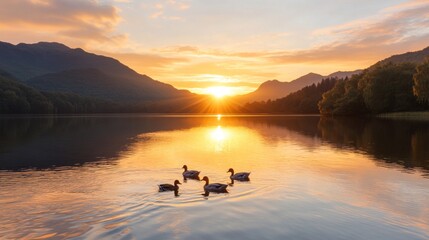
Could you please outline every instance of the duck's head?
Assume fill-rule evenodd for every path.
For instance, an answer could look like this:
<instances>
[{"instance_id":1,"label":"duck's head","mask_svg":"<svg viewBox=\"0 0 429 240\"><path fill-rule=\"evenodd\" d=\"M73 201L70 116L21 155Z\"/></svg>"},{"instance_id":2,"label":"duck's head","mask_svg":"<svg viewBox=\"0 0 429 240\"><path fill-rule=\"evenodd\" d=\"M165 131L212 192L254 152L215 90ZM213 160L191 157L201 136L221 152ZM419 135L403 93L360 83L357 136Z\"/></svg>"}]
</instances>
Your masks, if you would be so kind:
<instances>
[{"instance_id":1,"label":"duck's head","mask_svg":"<svg viewBox=\"0 0 429 240\"><path fill-rule=\"evenodd\" d=\"M232 172L230 173L234 173L234 171L231 167L227 172L227 173Z\"/></svg>"},{"instance_id":2,"label":"duck's head","mask_svg":"<svg viewBox=\"0 0 429 240\"><path fill-rule=\"evenodd\" d=\"M183 168L186 172L187 170L187 165L183 165L182 169Z\"/></svg>"},{"instance_id":3,"label":"duck's head","mask_svg":"<svg viewBox=\"0 0 429 240\"><path fill-rule=\"evenodd\" d=\"M208 182L209 180L207 176L204 176L201 181L205 181Z\"/></svg>"},{"instance_id":4,"label":"duck's head","mask_svg":"<svg viewBox=\"0 0 429 240\"><path fill-rule=\"evenodd\" d=\"M179 180L175 180L174 183L174 185L176 185L180 184L181 186L181 184Z\"/></svg>"}]
</instances>

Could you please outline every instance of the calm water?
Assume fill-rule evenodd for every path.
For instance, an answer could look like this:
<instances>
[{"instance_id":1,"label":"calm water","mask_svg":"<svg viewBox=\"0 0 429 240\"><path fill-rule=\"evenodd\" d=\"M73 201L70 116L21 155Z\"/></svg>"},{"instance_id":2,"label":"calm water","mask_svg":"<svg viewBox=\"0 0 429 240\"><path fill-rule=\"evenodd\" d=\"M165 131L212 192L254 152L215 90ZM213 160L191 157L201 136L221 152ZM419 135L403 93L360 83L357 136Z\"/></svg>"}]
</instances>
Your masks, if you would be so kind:
<instances>
[{"instance_id":1,"label":"calm water","mask_svg":"<svg viewBox=\"0 0 429 240\"><path fill-rule=\"evenodd\" d=\"M370 119L322 119L318 117L208 116L80 116L68 117L0 118L0 239L84 238L95 239L320 239L390 239L429 239L429 123ZM158 193L158 183L171 183L176 179L181 180L182 164L201 171L213 182L229 183L227 169L232 167L237 171L251 171L251 182L235 182L229 189L229 193L203 196L203 182L189 180L181 185L178 198L172 192Z\"/></svg>"}]
</instances>

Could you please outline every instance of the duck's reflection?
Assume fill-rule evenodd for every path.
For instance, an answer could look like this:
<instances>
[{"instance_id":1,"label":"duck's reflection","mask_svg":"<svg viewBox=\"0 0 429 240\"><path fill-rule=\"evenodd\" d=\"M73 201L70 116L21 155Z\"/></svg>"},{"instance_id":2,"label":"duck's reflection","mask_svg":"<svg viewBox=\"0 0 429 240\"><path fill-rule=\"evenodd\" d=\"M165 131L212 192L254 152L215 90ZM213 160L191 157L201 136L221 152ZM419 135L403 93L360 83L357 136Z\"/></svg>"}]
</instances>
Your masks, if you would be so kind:
<instances>
[{"instance_id":1,"label":"duck's reflection","mask_svg":"<svg viewBox=\"0 0 429 240\"><path fill-rule=\"evenodd\" d=\"M232 178L230 178L230 182L227 184L232 187L233 185L234 187L235 181L241 182L245 183L244 182L248 183L250 182L250 178L248 178L244 180L236 180Z\"/></svg>"},{"instance_id":2,"label":"duck's reflection","mask_svg":"<svg viewBox=\"0 0 429 240\"><path fill-rule=\"evenodd\" d=\"M234 184L234 182L235 180L231 178L229 179L231 180L230 183L228 183L229 186L233 186Z\"/></svg>"},{"instance_id":3,"label":"duck's reflection","mask_svg":"<svg viewBox=\"0 0 429 240\"><path fill-rule=\"evenodd\" d=\"M209 191L205 191L202 195L201 193L202 196L207 197L211 194L210 193Z\"/></svg>"}]
</instances>

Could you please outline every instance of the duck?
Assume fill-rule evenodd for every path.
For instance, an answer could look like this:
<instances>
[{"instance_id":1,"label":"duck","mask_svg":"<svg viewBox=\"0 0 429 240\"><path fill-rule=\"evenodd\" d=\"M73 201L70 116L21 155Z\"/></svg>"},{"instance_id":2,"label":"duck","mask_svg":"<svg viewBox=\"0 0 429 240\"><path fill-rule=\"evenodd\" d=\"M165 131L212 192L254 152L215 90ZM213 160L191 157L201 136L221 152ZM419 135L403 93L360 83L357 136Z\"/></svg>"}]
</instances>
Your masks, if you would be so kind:
<instances>
[{"instance_id":1,"label":"duck","mask_svg":"<svg viewBox=\"0 0 429 240\"><path fill-rule=\"evenodd\" d=\"M230 172L231 173L230 178L232 180L245 181L249 181L249 178L250 172L243 172L235 173L234 175L234 171L233 168L231 168L226 172L228 173Z\"/></svg>"},{"instance_id":2,"label":"duck","mask_svg":"<svg viewBox=\"0 0 429 240\"><path fill-rule=\"evenodd\" d=\"M179 187L178 184L181 184L179 180L175 180L174 183L174 185L170 184L161 184L157 186L159 186L159 190L160 192L169 191L178 191Z\"/></svg>"},{"instance_id":3,"label":"duck","mask_svg":"<svg viewBox=\"0 0 429 240\"><path fill-rule=\"evenodd\" d=\"M215 183L209 184L209 178L206 176L205 175L201 181L205 181L207 183L204 186L204 190L206 193L209 192L222 193L226 193L228 192L226 188L228 187L228 185L219 183Z\"/></svg>"},{"instance_id":4,"label":"duck","mask_svg":"<svg viewBox=\"0 0 429 240\"><path fill-rule=\"evenodd\" d=\"M184 172L182 174L185 180L186 179L188 178L193 179L198 179L199 181L199 177L200 171L192 170L188 170L188 169L187 165L183 165Z\"/></svg>"}]
</instances>

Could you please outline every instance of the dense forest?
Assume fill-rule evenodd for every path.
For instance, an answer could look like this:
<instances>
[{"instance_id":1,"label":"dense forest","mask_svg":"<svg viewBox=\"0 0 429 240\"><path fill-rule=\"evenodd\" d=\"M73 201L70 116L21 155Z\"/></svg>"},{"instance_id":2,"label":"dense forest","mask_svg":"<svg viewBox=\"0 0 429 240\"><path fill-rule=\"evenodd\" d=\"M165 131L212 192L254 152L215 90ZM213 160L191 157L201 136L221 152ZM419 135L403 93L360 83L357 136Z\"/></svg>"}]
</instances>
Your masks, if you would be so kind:
<instances>
[{"instance_id":1,"label":"dense forest","mask_svg":"<svg viewBox=\"0 0 429 240\"><path fill-rule=\"evenodd\" d=\"M354 76L346 80L341 80L330 90L323 94L323 99L318 103L320 114L329 115L375 114L392 112L415 111L427 110L429 106L429 61L427 60L419 65L412 63L392 63L390 62L377 64L367 69L362 73Z\"/></svg>"},{"instance_id":2,"label":"dense forest","mask_svg":"<svg viewBox=\"0 0 429 240\"><path fill-rule=\"evenodd\" d=\"M39 114L56 113L87 113L110 112L117 112L119 109L117 105L111 102L92 98L78 96L74 94L60 93L54 93L42 92L27 86L17 81L14 77L7 73L0 70L0 113L11 114L26 114L35 113Z\"/></svg>"}]
</instances>

